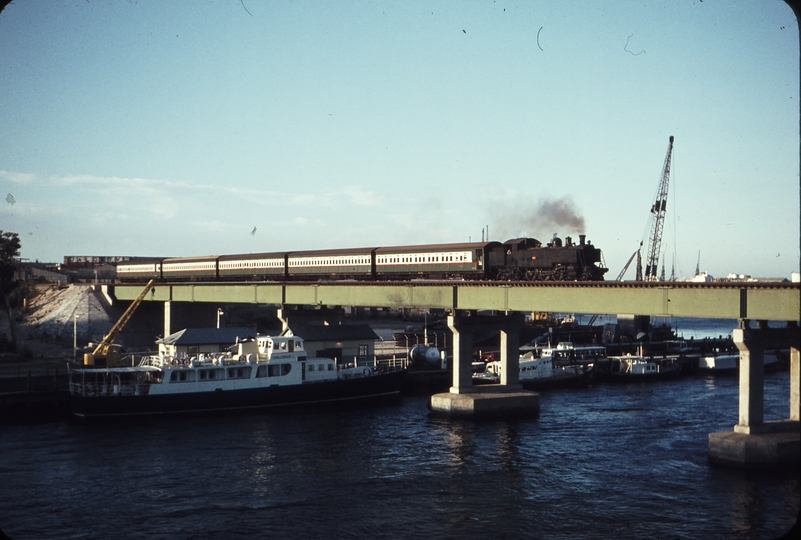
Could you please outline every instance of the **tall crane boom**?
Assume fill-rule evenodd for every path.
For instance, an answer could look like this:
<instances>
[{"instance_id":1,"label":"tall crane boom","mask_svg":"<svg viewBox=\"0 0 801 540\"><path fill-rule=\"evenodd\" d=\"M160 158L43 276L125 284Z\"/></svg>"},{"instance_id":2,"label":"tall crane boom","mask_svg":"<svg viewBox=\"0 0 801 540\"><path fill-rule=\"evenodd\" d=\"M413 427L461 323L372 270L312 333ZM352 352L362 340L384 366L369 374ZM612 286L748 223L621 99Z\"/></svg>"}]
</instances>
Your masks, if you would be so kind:
<instances>
[{"instance_id":1,"label":"tall crane boom","mask_svg":"<svg viewBox=\"0 0 801 540\"><path fill-rule=\"evenodd\" d=\"M658 281L657 270L661 248L663 226L666 210L668 191L670 169L674 137L670 135L669 143L665 160L658 192L654 203L651 208L652 218L652 224L647 253L647 258L645 272L645 281Z\"/></svg>"}]
</instances>

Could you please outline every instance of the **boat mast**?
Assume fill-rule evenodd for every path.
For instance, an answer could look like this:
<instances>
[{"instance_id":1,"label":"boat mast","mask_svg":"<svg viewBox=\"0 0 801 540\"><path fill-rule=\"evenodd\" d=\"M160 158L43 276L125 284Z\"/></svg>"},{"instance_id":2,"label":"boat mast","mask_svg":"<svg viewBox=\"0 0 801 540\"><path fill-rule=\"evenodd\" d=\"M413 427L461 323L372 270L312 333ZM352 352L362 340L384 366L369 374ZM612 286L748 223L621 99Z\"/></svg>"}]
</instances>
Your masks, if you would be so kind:
<instances>
[{"instance_id":1,"label":"boat mast","mask_svg":"<svg viewBox=\"0 0 801 540\"><path fill-rule=\"evenodd\" d=\"M670 168L674 138L670 135L669 143L665 160L658 192L654 203L651 208L652 218L653 216L651 231L647 253L648 255L645 270L645 281L657 281L657 274L659 258L661 248L662 234L667 201Z\"/></svg>"}]
</instances>

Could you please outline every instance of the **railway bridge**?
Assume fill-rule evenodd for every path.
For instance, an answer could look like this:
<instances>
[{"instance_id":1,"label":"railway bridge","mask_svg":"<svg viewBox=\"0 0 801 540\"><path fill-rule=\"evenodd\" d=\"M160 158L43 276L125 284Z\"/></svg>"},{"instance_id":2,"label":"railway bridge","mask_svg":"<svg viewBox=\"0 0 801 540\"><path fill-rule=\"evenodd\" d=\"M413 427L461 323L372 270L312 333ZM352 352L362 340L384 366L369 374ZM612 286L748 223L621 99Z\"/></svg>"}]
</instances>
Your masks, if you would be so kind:
<instances>
[{"instance_id":1,"label":"railway bridge","mask_svg":"<svg viewBox=\"0 0 801 540\"><path fill-rule=\"evenodd\" d=\"M721 318L737 319L739 323L732 335L740 351L739 390L739 421L732 432L709 433L709 456L714 462L749 467L797 461L801 450L801 401L799 389L799 321L801 317L801 283L768 282L687 283L683 282L504 282L422 281L398 282L323 281L311 282L157 282L145 296L145 301L163 302L165 307L165 336L169 333L170 308L175 302L272 304L284 308L294 306L338 307L347 306L445 309L450 311L449 326L454 334L453 385L448 393L432 395L431 410L452 416L494 416L513 413L539 413L538 394L523 391L518 378L518 351L522 312L562 312L582 314L621 314L672 317ZM763 353L766 348L790 348L790 418L766 423L763 412L764 402ZM473 388L471 378L472 335L478 328L494 327L501 332L502 381L498 384ZM141 291L141 284L112 285L109 292L118 300L134 300ZM784 328L768 327L768 321L784 321ZM478 316L476 311L492 311L494 316Z\"/></svg>"}]
</instances>

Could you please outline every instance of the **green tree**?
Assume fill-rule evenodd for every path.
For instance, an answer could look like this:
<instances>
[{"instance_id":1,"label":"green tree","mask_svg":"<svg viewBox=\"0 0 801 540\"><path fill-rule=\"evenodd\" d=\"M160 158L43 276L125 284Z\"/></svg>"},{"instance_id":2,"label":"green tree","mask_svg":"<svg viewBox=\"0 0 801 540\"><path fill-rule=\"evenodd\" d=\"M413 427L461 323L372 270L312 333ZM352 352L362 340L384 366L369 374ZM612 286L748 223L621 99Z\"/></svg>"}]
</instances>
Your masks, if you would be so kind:
<instances>
[{"instance_id":1,"label":"green tree","mask_svg":"<svg viewBox=\"0 0 801 540\"><path fill-rule=\"evenodd\" d=\"M14 257L18 257L21 244L17 233L0 231L0 292L2 294L5 310L9 324L10 332L10 347L12 351L16 349L16 332L12 315L9 298L12 294L18 285L15 273L17 265L17 261Z\"/></svg>"}]
</instances>

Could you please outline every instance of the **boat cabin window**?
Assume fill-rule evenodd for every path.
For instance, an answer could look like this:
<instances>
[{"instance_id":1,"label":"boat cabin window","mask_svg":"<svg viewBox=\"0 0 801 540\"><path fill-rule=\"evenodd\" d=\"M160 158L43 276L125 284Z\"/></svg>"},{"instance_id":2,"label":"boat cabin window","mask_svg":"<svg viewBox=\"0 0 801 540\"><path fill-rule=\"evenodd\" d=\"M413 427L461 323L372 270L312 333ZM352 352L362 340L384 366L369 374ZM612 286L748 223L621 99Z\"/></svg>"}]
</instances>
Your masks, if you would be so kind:
<instances>
[{"instance_id":1,"label":"boat cabin window","mask_svg":"<svg viewBox=\"0 0 801 540\"><path fill-rule=\"evenodd\" d=\"M234 367L228 368L227 375L228 379L237 379L248 378L250 377L251 369L250 367Z\"/></svg>"},{"instance_id":2,"label":"boat cabin window","mask_svg":"<svg viewBox=\"0 0 801 540\"><path fill-rule=\"evenodd\" d=\"M224 378L224 372L220 373L223 370L217 369L202 369L198 371L198 377L200 381L216 380Z\"/></svg>"},{"instance_id":3,"label":"boat cabin window","mask_svg":"<svg viewBox=\"0 0 801 540\"><path fill-rule=\"evenodd\" d=\"M170 377L170 382L185 382L192 379L188 377L190 372L180 370L182 371L172 371Z\"/></svg>"},{"instance_id":4,"label":"boat cabin window","mask_svg":"<svg viewBox=\"0 0 801 540\"><path fill-rule=\"evenodd\" d=\"M292 365L290 364L271 364L264 366L259 366L257 372L256 377L273 377L284 376L288 375L291 371Z\"/></svg>"}]
</instances>

